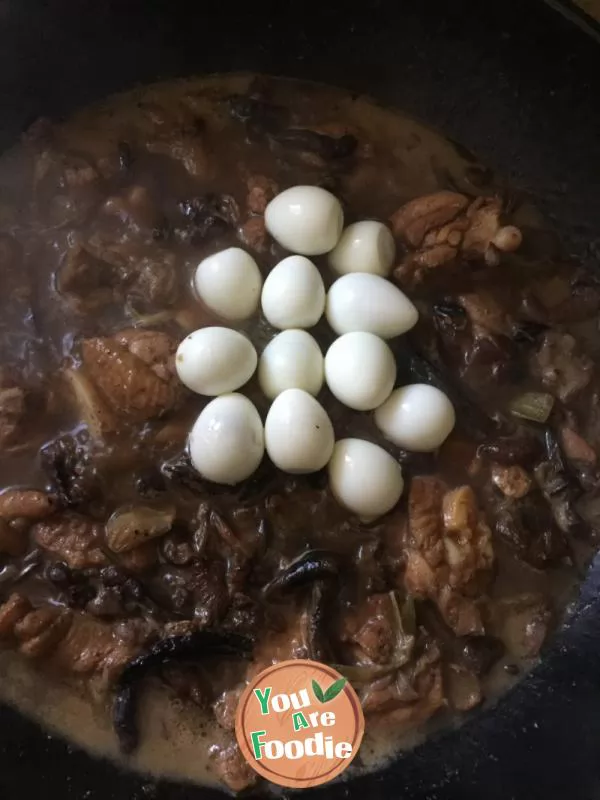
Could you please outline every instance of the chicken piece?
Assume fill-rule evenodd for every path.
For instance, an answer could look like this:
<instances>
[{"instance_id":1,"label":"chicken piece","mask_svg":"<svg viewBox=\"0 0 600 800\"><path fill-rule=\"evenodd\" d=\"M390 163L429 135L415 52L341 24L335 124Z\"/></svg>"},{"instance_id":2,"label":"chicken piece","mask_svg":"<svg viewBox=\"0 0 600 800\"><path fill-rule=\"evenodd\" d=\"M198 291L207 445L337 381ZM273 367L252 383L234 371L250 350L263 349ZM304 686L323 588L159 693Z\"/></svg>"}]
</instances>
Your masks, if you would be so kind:
<instances>
[{"instance_id":1,"label":"chicken piece","mask_svg":"<svg viewBox=\"0 0 600 800\"><path fill-rule=\"evenodd\" d=\"M7 520L18 518L24 518L30 520L38 520L50 516L57 508L57 498L45 492L34 490L9 489L0 494L0 519Z\"/></svg>"},{"instance_id":2,"label":"chicken piece","mask_svg":"<svg viewBox=\"0 0 600 800\"><path fill-rule=\"evenodd\" d=\"M120 172L125 172L131 164L132 155L129 146L123 141L118 141L101 126L55 125L48 119L40 118L34 122L22 137L25 144L37 152L50 154L59 159L62 158L81 173L77 178L80 183L89 182L95 183L100 178L113 178Z\"/></svg>"},{"instance_id":3,"label":"chicken piece","mask_svg":"<svg viewBox=\"0 0 600 800\"><path fill-rule=\"evenodd\" d=\"M444 698L439 649L434 641L426 641L419 657L410 665L400 670L395 674L368 685L361 693L361 701L364 711L369 717L369 725L380 727L393 727L396 732L405 732L419 725L432 716L444 703Z\"/></svg>"},{"instance_id":4,"label":"chicken piece","mask_svg":"<svg viewBox=\"0 0 600 800\"><path fill-rule=\"evenodd\" d=\"M519 248L522 242L522 233L517 227L511 225L503 226L500 222L502 211L502 203L500 198L489 198L479 197L469 207L466 214L469 224L464 234L460 247L460 255L468 260L483 260L492 265L498 263L500 253L513 252Z\"/></svg>"},{"instance_id":5,"label":"chicken piece","mask_svg":"<svg viewBox=\"0 0 600 800\"><path fill-rule=\"evenodd\" d=\"M401 207L391 216L390 221L394 235L401 238L408 245L415 249L419 248L424 243L425 237L433 231L437 231L456 219L466 210L469 204L469 199L464 195L449 191L442 191L413 199Z\"/></svg>"},{"instance_id":6,"label":"chicken piece","mask_svg":"<svg viewBox=\"0 0 600 800\"><path fill-rule=\"evenodd\" d=\"M9 597L0 607L0 639L12 636L16 625L29 613L32 607L30 601L23 596L13 592Z\"/></svg>"},{"instance_id":7,"label":"chicken piece","mask_svg":"<svg viewBox=\"0 0 600 800\"><path fill-rule=\"evenodd\" d=\"M55 516L48 520L35 524L32 529L33 540L41 547L56 556L58 560L65 562L73 569L83 569L91 567L108 565L109 560L101 548L103 532L103 525L83 516L72 512L67 512Z\"/></svg>"},{"instance_id":8,"label":"chicken piece","mask_svg":"<svg viewBox=\"0 0 600 800\"><path fill-rule=\"evenodd\" d=\"M573 336L556 330L550 330L544 335L539 352L532 354L531 365L532 374L541 380L545 387L560 398L565 403L590 383L594 366L592 360L584 353L580 352Z\"/></svg>"},{"instance_id":9,"label":"chicken piece","mask_svg":"<svg viewBox=\"0 0 600 800\"><path fill-rule=\"evenodd\" d=\"M57 276L57 289L77 311L84 313L121 300L120 279L118 273L112 265L96 257L78 243L69 248Z\"/></svg>"},{"instance_id":10,"label":"chicken piece","mask_svg":"<svg viewBox=\"0 0 600 800\"><path fill-rule=\"evenodd\" d=\"M148 331L134 332L129 332L113 337L87 339L82 342L83 372L101 397L105 406L116 415L139 422L161 415L177 406L184 393L175 373L174 362L176 343L163 333Z\"/></svg>"},{"instance_id":11,"label":"chicken piece","mask_svg":"<svg viewBox=\"0 0 600 800\"><path fill-rule=\"evenodd\" d=\"M353 640L371 661L382 664L390 662L395 644L395 632L393 628L389 608L390 600L388 595L378 595L369 597L366 604L366 619L355 620L356 629L352 636Z\"/></svg>"},{"instance_id":12,"label":"chicken piece","mask_svg":"<svg viewBox=\"0 0 600 800\"><path fill-rule=\"evenodd\" d=\"M204 122L195 110L181 103L170 105L168 109L156 101L145 100L138 105L136 117L133 122L135 130L135 143L149 152L169 158L180 163L187 172L193 177L209 179L215 175L216 162L208 146Z\"/></svg>"},{"instance_id":13,"label":"chicken piece","mask_svg":"<svg viewBox=\"0 0 600 800\"><path fill-rule=\"evenodd\" d=\"M450 491L438 478L426 476L413 478L409 495L409 534L406 551L406 566L404 581L407 591L413 596L430 598L436 602L444 618L457 635L483 633L483 626L478 608L468 596L475 584L491 570L494 559L491 532L478 508L474 492L466 485Z\"/></svg>"},{"instance_id":14,"label":"chicken piece","mask_svg":"<svg viewBox=\"0 0 600 800\"><path fill-rule=\"evenodd\" d=\"M46 604L34 609L27 599L14 593L0 608L0 637L5 638L12 635L18 643L19 651L30 658L51 657L51 664L62 672L78 675L97 673L105 686L115 679L125 664L133 658L149 635L150 629L147 624L132 620L124 630L124 623L109 625L83 613L75 613L71 610Z\"/></svg>"},{"instance_id":15,"label":"chicken piece","mask_svg":"<svg viewBox=\"0 0 600 800\"><path fill-rule=\"evenodd\" d=\"M174 362L176 346L172 338L166 334L158 331L132 329L122 330L116 337L117 341L127 347L132 354L148 365L157 376L164 380L170 380L175 370Z\"/></svg>"},{"instance_id":16,"label":"chicken piece","mask_svg":"<svg viewBox=\"0 0 600 800\"><path fill-rule=\"evenodd\" d=\"M151 153L166 156L181 163L183 167L192 177L205 179L214 178L216 163L201 136L196 132L183 130L179 131L170 130L167 134L145 141L145 148Z\"/></svg>"},{"instance_id":17,"label":"chicken piece","mask_svg":"<svg viewBox=\"0 0 600 800\"><path fill-rule=\"evenodd\" d=\"M406 564L404 576L404 582L408 591L414 596L420 598L434 596L436 589L437 578L434 570L424 556L417 550L409 549L406 554Z\"/></svg>"},{"instance_id":18,"label":"chicken piece","mask_svg":"<svg viewBox=\"0 0 600 800\"><path fill-rule=\"evenodd\" d=\"M474 601L455 590L450 585L443 585L440 590L436 601L443 618L458 637L472 634L481 635L485 632L479 606Z\"/></svg>"},{"instance_id":19,"label":"chicken piece","mask_svg":"<svg viewBox=\"0 0 600 800\"><path fill-rule=\"evenodd\" d=\"M214 759L214 767L215 771L228 788L235 793L241 792L257 783L258 777L245 759L236 743L232 742L231 744L225 747L214 745L211 749L211 754Z\"/></svg>"},{"instance_id":20,"label":"chicken piece","mask_svg":"<svg viewBox=\"0 0 600 800\"><path fill-rule=\"evenodd\" d=\"M177 275L177 257L174 252L158 245L153 241L148 242L137 234L133 237L128 229L120 235L114 231L97 231L86 239L85 246L87 251L112 269L115 280L119 282L117 296L124 296L132 307L140 313L160 310L173 305L177 299L179 290Z\"/></svg>"},{"instance_id":21,"label":"chicken piece","mask_svg":"<svg viewBox=\"0 0 600 800\"><path fill-rule=\"evenodd\" d=\"M448 580L449 585L453 587L467 587L479 572L491 570L494 559L491 531L483 519L478 509L476 496L469 486L462 486L447 493L443 498L442 509L444 525L444 536L445 560L450 569Z\"/></svg>"},{"instance_id":22,"label":"chicken piece","mask_svg":"<svg viewBox=\"0 0 600 800\"><path fill-rule=\"evenodd\" d=\"M502 208L500 199L480 197L471 202L466 196L455 192L443 191L414 199L397 210L390 219L394 235L400 238L409 249L409 253L401 265L393 272L399 283L419 283L430 269L462 260L469 261L481 261L490 265L498 264L500 252L512 252L520 246L522 238L519 229L513 226L502 226L500 219Z\"/></svg>"},{"instance_id":23,"label":"chicken piece","mask_svg":"<svg viewBox=\"0 0 600 800\"><path fill-rule=\"evenodd\" d=\"M26 419L27 410L25 390L17 384L6 370L0 368L0 446L5 447L14 444L22 430Z\"/></svg>"},{"instance_id":24,"label":"chicken piece","mask_svg":"<svg viewBox=\"0 0 600 800\"><path fill-rule=\"evenodd\" d=\"M382 664L406 662L410 657L414 643L414 637L402 629L402 620L396 619L390 593L371 595L365 602L345 618L342 633L342 639L351 642L357 646L362 654L361 664L365 656L371 663Z\"/></svg>"},{"instance_id":25,"label":"chicken piece","mask_svg":"<svg viewBox=\"0 0 600 800\"><path fill-rule=\"evenodd\" d=\"M472 326L474 337L492 334L503 336L509 335L511 331L512 320L507 312L497 300L491 291L480 290L475 293L466 293L458 296L457 300L461 307L466 311Z\"/></svg>"},{"instance_id":26,"label":"chicken piece","mask_svg":"<svg viewBox=\"0 0 600 800\"><path fill-rule=\"evenodd\" d=\"M280 191L276 182L262 175L252 175L247 182L248 193L246 201L247 207L251 213L260 215L264 214L267 205L275 196Z\"/></svg>"},{"instance_id":27,"label":"chicken piece","mask_svg":"<svg viewBox=\"0 0 600 800\"><path fill-rule=\"evenodd\" d=\"M532 480L528 473L521 467L516 465L510 466L503 466L499 464L491 464L491 475L492 481L507 498L522 498L531 490L532 484Z\"/></svg>"},{"instance_id":28,"label":"chicken piece","mask_svg":"<svg viewBox=\"0 0 600 800\"><path fill-rule=\"evenodd\" d=\"M20 642L19 651L29 658L38 658L46 656L55 649L67 633L73 621L73 613L68 609L46 605L31 611L14 626L14 634Z\"/></svg>"},{"instance_id":29,"label":"chicken piece","mask_svg":"<svg viewBox=\"0 0 600 800\"><path fill-rule=\"evenodd\" d=\"M440 512L441 504L448 487L443 481L434 477L416 477L412 482L409 495L408 504L410 527L410 539L411 545L424 553L433 566L437 566L442 560L443 548L440 542L442 523Z\"/></svg>"},{"instance_id":30,"label":"chicken piece","mask_svg":"<svg viewBox=\"0 0 600 800\"><path fill-rule=\"evenodd\" d=\"M33 188L35 213L44 224L57 226L81 224L98 203L102 193L102 179L92 160L83 155L51 145L37 156L34 168Z\"/></svg>"},{"instance_id":31,"label":"chicken piece","mask_svg":"<svg viewBox=\"0 0 600 800\"><path fill-rule=\"evenodd\" d=\"M53 655L53 664L62 670L78 675L99 673L109 682L116 677L124 665L129 662L138 650L141 642L136 640L130 641L120 636L116 627L97 620L86 614L75 614L68 632L61 640Z\"/></svg>"}]
</instances>

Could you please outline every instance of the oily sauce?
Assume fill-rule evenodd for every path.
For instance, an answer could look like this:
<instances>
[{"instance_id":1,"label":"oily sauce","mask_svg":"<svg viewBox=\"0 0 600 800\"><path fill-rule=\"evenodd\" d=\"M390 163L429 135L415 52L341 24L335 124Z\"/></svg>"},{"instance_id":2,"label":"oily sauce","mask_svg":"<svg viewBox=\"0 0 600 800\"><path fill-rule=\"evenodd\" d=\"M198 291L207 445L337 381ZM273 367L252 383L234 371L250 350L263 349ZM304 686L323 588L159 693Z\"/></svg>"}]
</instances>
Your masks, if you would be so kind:
<instances>
[{"instance_id":1,"label":"oily sauce","mask_svg":"<svg viewBox=\"0 0 600 800\"><path fill-rule=\"evenodd\" d=\"M64 366L79 367L78 342L89 337L110 336L124 328L160 328L179 338L199 327L220 322L192 296L191 275L200 258L239 241L236 231L218 221L235 212L216 203L210 218L201 217L188 198L225 195L243 205L249 176L266 175L284 186L316 182L342 195L348 219L388 219L403 203L444 188L471 196L498 191L492 173L438 134L401 113L380 107L368 99L329 87L250 75L224 75L159 84L120 95L77 113L65 123L50 129L40 123L21 144L0 159L0 236L4 289L0 303L0 363L13 369L47 401L43 413L32 415L25 438L0 457L0 486L46 488L49 480L38 455L41 446L68 432L104 466L102 494L90 508L98 520L139 497L140 476L154 475L156 465L179 457L189 430L206 399L191 397L166 420L135 422L121 431L119 441L96 440L78 406L64 393ZM0 693L3 699L92 752L121 761L105 691L27 661L7 648L0 653ZM208 710L178 697L174 689L153 678L145 691L139 726L143 733L139 749L124 762L141 771L204 783L217 783L208 745L224 746L229 738ZM276 537L263 567L263 580L308 547L355 553L385 535L384 525L365 531L325 497L322 486L286 485L269 506ZM159 299L166 290L133 293L117 302L102 303L107 286L96 286L94 299L80 297L75 280L66 286L64 269L69 253L82 240L93 242L97 253L119 248L141 259L150 246L175 267L175 285L168 285L172 300L163 308ZM269 106L286 108L298 127L338 136L351 131L358 141L352 169L294 145L269 142L253 126L241 104L232 116L230 99L261 96L268 125ZM567 604L577 580L576 570L562 564L542 571L527 564L502 542L495 542L498 577L489 595L502 598L518 592L540 592L559 610ZM427 723L396 735L393 728L368 724L361 755L365 768L372 768L401 746L421 740L429 729ZM338 439L349 434L380 441L370 416L341 409L324 389L322 400L331 415ZM505 664L527 669L536 659L504 655L483 681L484 695L492 700L515 681ZM65 597L33 569L18 585L37 604L63 605ZM472 448L462 463L456 455L441 459L435 470L452 485L467 478ZM513 210L512 222L535 233L543 228L535 208L522 200ZM479 394L480 406L492 416L515 387L493 386ZM274 333L263 320L253 319L240 326L260 351ZM182 519L192 519L199 499L168 489ZM524 281L520 268L511 269L497 293L508 300ZM81 162L63 167L39 157L49 136L54 150ZM268 271L282 255L274 247L259 253L261 268ZM244 390L263 414L268 408L254 381ZM233 514L239 501L225 493L216 494L221 510ZM410 376L402 341L397 347L400 381ZM444 287L417 299L423 309L444 298ZM332 334L322 322L313 332L324 350ZM93 161L103 180L87 185L84 172ZM196 234L178 233L182 215L196 224ZM426 459L407 462L406 471L431 471ZM238 519L251 527L258 519L247 507ZM323 259L316 259L328 286L333 279ZM138 245L139 231L151 231L151 244ZM150 202L131 203L131 186ZM439 719L452 723L452 714L446 711ZM130 141L147 143L132 152ZM172 568L160 561L163 576ZM459 278L468 290L472 278Z\"/></svg>"}]
</instances>

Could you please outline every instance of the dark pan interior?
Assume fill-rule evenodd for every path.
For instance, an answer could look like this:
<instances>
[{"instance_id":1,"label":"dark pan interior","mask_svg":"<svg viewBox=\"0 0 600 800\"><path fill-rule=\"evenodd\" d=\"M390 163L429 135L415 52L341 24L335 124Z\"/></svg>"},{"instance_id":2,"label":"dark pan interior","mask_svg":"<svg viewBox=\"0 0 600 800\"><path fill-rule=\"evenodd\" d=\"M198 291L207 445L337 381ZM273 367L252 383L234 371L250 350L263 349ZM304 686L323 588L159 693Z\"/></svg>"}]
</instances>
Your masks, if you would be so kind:
<instances>
[{"instance_id":1,"label":"dark pan interior","mask_svg":"<svg viewBox=\"0 0 600 800\"><path fill-rule=\"evenodd\" d=\"M442 129L523 190L533 194L553 224L567 236L570 249L598 269L600 251L600 45L541 0L504 0L495 4L473 0L370 1L351 10L349 3L282 0L276 3L114 1L87 3L76 0L0 0L0 147L9 144L36 115L59 117L73 108L117 90L159 78L225 70L252 70L320 80L365 92L401 108ZM328 798L488 798L600 798L600 566L598 562L585 583L579 607L539 668L493 710L478 715L456 732L443 733L376 775L312 792ZM57 797L67 800L189 800L222 796L197 788L151 783L75 751L7 709L0 709L0 797L4 800Z\"/></svg>"}]
</instances>

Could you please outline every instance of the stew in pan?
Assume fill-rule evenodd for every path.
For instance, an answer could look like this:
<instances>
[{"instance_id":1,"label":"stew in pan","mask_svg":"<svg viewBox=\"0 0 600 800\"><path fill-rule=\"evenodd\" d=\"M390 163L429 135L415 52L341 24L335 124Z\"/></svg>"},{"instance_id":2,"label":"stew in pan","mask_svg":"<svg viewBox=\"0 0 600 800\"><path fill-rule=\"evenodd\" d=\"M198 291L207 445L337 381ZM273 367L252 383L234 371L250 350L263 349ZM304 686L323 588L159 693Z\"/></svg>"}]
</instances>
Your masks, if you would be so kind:
<instances>
[{"instance_id":1,"label":"stew in pan","mask_svg":"<svg viewBox=\"0 0 600 800\"><path fill-rule=\"evenodd\" d=\"M232 732L237 701L248 677L277 660L309 657L335 665L357 688L366 715L368 736L360 756L367 767L441 723L453 723L514 683L536 660L553 625L561 618L596 543L599 427L597 367L600 284L562 255L556 235L527 200L505 186L469 153L412 120L339 90L258 76L226 76L153 86L110 99L58 125L39 119L0 163L0 260L4 284L0 314L0 631L4 697L79 740L140 766L206 781L221 780L235 792L254 784L257 778L241 757ZM224 323L191 289L198 262L228 247L241 247L255 258L263 277L289 253L269 233L264 210L281 191L295 185L321 186L340 200L346 221L379 220L394 237L396 256L389 278L414 304L420 320L410 331L387 341L396 361L397 385L430 384L445 393L456 414L456 426L441 447L415 453L386 439L371 412L349 409L326 387L317 397L333 423L336 439L359 438L379 445L401 466L405 492L389 513L365 521L341 505L324 469L306 475L283 472L266 457L251 477L232 486L210 482L195 469L186 444L191 427L208 399L188 390L178 378L174 356L181 341L196 329L232 324L261 352L278 331L258 312L240 323ZM242 390L264 418L270 405L255 377ZM324 318L310 329L323 353L336 338ZM337 277L326 256L312 256L327 290ZM198 737L207 754L197 767Z\"/></svg>"}]
</instances>

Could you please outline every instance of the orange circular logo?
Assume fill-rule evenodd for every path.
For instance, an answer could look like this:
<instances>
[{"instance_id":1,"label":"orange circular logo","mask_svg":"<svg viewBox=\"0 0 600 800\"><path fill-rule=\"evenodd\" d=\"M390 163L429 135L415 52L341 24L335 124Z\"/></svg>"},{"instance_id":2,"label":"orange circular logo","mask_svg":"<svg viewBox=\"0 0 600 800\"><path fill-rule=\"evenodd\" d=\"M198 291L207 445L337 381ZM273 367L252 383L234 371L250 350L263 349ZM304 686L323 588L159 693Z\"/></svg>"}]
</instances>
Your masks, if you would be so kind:
<instances>
[{"instance_id":1,"label":"orange circular logo","mask_svg":"<svg viewBox=\"0 0 600 800\"><path fill-rule=\"evenodd\" d=\"M331 781L347 768L357 753L364 733L364 718L360 702L354 690L340 674L331 667L309 660L288 660L267 668L253 679L241 697L236 716L236 736L243 755L256 772L273 783L290 788L312 787Z\"/></svg>"}]
</instances>

